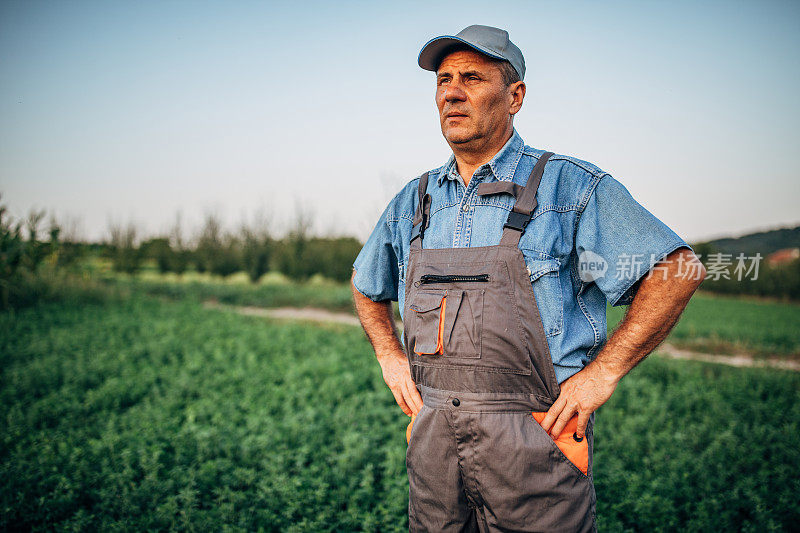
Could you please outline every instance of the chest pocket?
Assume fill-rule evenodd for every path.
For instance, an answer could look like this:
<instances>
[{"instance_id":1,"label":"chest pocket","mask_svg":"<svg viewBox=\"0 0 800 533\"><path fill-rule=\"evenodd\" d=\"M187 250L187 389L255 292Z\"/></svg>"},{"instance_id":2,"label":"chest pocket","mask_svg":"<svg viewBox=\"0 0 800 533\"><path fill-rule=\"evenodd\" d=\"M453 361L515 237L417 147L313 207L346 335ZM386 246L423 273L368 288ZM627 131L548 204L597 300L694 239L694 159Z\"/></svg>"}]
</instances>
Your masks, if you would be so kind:
<instances>
[{"instance_id":1,"label":"chest pocket","mask_svg":"<svg viewBox=\"0 0 800 533\"><path fill-rule=\"evenodd\" d=\"M558 259L545 259L525 257L526 264L546 335L551 336L560 334L563 330L563 297L559 274L560 263Z\"/></svg>"},{"instance_id":2,"label":"chest pocket","mask_svg":"<svg viewBox=\"0 0 800 533\"><path fill-rule=\"evenodd\" d=\"M418 292L409 308L413 313L415 324L414 352L418 355L441 355L447 357L457 354L459 359L480 357L481 335L480 329L483 309L483 290L448 289L423 291Z\"/></svg>"},{"instance_id":3,"label":"chest pocket","mask_svg":"<svg viewBox=\"0 0 800 533\"><path fill-rule=\"evenodd\" d=\"M413 313L415 324L414 352L418 355L442 355L444 334L445 314L447 303L446 292L426 292L420 291L409 308Z\"/></svg>"}]
</instances>

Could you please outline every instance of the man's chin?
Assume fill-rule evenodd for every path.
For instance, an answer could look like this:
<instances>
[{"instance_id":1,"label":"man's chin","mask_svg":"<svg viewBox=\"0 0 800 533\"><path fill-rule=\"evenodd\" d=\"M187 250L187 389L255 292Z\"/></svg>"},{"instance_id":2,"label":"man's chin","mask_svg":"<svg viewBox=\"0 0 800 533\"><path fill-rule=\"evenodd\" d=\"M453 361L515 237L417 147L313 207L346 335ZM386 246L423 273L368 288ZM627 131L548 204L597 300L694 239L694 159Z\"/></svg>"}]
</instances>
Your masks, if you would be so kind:
<instances>
[{"instance_id":1,"label":"man's chin","mask_svg":"<svg viewBox=\"0 0 800 533\"><path fill-rule=\"evenodd\" d=\"M448 131L443 133L444 137L449 143L454 144L465 144L470 142L476 139L476 135L472 132L456 131Z\"/></svg>"}]
</instances>

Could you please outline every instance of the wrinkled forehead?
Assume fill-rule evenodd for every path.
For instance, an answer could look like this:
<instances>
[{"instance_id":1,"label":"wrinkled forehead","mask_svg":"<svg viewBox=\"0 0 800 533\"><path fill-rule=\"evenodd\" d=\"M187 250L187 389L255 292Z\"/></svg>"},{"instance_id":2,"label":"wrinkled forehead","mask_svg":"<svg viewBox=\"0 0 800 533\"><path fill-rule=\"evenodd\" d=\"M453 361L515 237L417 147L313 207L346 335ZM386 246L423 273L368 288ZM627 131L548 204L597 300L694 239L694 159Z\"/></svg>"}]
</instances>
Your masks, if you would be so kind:
<instances>
[{"instance_id":1,"label":"wrinkled forehead","mask_svg":"<svg viewBox=\"0 0 800 533\"><path fill-rule=\"evenodd\" d=\"M495 63L495 62L483 54L470 49L456 49L454 50L445 52L437 68L437 75L441 74L445 72L450 73L457 71L476 71L488 73L495 69L499 71L499 67Z\"/></svg>"}]
</instances>

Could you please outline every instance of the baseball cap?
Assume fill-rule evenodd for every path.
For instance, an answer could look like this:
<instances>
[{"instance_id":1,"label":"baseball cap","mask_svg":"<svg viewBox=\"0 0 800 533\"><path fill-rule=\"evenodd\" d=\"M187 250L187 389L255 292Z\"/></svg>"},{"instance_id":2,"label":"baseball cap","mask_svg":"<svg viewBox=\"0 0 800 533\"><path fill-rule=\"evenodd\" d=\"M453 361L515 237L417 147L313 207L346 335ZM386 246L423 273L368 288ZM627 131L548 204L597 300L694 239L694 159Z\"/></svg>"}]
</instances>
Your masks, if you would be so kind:
<instances>
[{"instance_id":1,"label":"baseball cap","mask_svg":"<svg viewBox=\"0 0 800 533\"><path fill-rule=\"evenodd\" d=\"M462 30L454 36L446 35L433 38L424 45L419 54L418 63L421 68L435 72L447 48L456 44L466 44L477 51L495 59L508 60L518 73L521 80L524 79L525 69L524 57L521 51L510 39L507 31L499 28L481 25L471 25Z\"/></svg>"}]
</instances>

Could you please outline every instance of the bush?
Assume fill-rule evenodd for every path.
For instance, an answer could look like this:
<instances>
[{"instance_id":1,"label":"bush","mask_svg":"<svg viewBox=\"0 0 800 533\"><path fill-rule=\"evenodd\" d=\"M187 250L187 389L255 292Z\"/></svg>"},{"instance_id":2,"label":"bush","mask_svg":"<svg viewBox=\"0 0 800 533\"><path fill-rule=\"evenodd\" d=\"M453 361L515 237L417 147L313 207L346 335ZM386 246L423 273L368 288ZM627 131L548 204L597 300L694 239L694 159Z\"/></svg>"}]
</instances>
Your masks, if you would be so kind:
<instances>
[{"instance_id":1,"label":"bush","mask_svg":"<svg viewBox=\"0 0 800 533\"><path fill-rule=\"evenodd\" d=\"M135 274L140 270L143 257L141 248L137 246L137 228L133 223L130 223L126 226L115 224L110 225L110 249L113 268L115 271L130 274Z\"/></svg>"},{"instance_id":2,"label":"bush","mask_svg":"<svg viewBox=\"0 0 800 533\"><path fill-rule=\"evenodd\" d=\"M195 253L195 264L199 272L207 272L226 277L242 269L241 248L237 239L233 235L223 233L221 220L214 213L206 216L204 225L200 235Z\"/></svg>"},{"instance_id":3,"label":"bush","mask_svg":"<svg viewBox=\"0 0 800 533\"><path fill-rule=\"evenodd\" d=\"M30 291L30 287L37 285L35 278L41 266L48 257L55 257L59 249L58 237L61 229L53 222L49 230L49 240L39 240L40 225L45 215L44 211L32 211L24 223L28 231L27 241L23 236L23 221L13 221L7 215L6 207L0 204L0 309L5 309L36 298L37 291Z\"/></svg>"}]
</instances>

